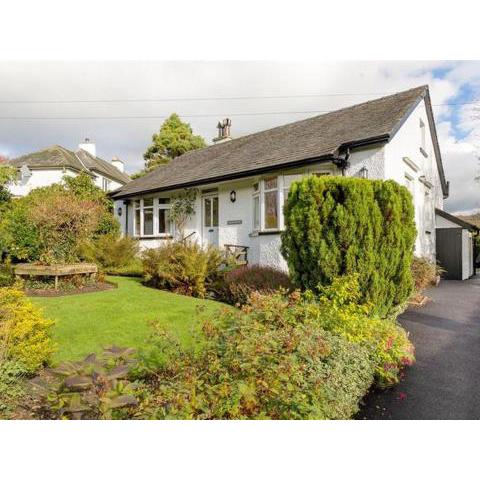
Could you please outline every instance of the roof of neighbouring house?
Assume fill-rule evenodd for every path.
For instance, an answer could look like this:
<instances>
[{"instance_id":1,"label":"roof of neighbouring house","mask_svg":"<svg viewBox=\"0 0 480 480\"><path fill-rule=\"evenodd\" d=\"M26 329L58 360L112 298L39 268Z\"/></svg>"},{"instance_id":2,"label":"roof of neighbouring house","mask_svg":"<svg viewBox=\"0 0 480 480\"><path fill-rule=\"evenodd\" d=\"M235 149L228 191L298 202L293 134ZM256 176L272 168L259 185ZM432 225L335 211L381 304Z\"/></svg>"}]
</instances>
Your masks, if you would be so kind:
<instances>
[{"instance_id":1,"label":"roof of neighbouring house","mask_svg":"<svg viewBox=\"0 0 480 480\"><path fill-rule=\"evenodd\" d=\"M471 231L478 231L480 227L478 227L472 223L466 221L443 210L439 209L435 209L435 213L440 216L458 225L463 228L467 229Z\"/></svg>"},{"instance_id":2,"label":"roof of neighbouring house","mask_svg":"<svg viewBox=\"0 0 480 480\"><path fill-rule=\"evenodd\" d=\"M186 153L176 158L169 163L111 193L114 198L120 198L145 192L167 190L231 179L263 172L276 168L294 166L311 161L332 159L341 149L380 142L389 142L409 115L422 99L425 99L437 162L442 182L443 193L447 195L448 187L444 177L443 169L430 100L428 86L422 86L413 89L296 122L248 135L229 141Z\"/></svg>"},{"instance_id":3,"label":"roof of neighbouring house","mask_svg":"<svg viewBox=\"0 0 480 480\"><path fill-rule=\"evenodd\" d=\"M26 164L30 168L69 168L78 171L96 172L120 183L125 184L131 181L130 177L105 160L93 156L89 153L83 150L74 152L58 145L54 145L39 151L24 155L9 161L10 164L19 168Z\"/></svg>"}]
</instances>

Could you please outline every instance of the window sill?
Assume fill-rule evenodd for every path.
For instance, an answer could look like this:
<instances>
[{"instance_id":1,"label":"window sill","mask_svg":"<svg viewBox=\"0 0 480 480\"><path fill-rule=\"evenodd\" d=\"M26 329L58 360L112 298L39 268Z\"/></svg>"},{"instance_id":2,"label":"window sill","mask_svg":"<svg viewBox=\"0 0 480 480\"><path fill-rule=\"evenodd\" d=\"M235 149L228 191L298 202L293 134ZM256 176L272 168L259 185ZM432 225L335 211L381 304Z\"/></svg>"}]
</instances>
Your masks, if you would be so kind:
<instances>
[{"instance_id":1,"label":"window sill","mask_svg":"<svg viewBox=\"0 0 480 480\"><path fill-rule=\"evenodd\" d=\"M173 239L173 236L171 235L159 235L157 236L133 236L132 238L139 240L144 240L153 239L151 240L158 239L164 239L166 240Z\"/></svg>"},{"instance_id":2,"label":"window sill","mask_svg":"<svg viewBox=\"0 0 480 480\"><path fill-rule=\"evenodd\" d=\"M421 147L419 149L422 155L426 158L428 157L428 155L426 151Z\"/></svg>"},{"instance_id":3,"label":"window sill","mask_svg":"<svg viewBox=\"0 0 480 480\"><path fill-rule=\"evenodd\" d=\"M282 233L284 231L282 230L277 229L275 230L270 230L258 231L250 233L249 236L252 237L262 236L269 235L278 235Z\"/></svg>"}]
</instances>

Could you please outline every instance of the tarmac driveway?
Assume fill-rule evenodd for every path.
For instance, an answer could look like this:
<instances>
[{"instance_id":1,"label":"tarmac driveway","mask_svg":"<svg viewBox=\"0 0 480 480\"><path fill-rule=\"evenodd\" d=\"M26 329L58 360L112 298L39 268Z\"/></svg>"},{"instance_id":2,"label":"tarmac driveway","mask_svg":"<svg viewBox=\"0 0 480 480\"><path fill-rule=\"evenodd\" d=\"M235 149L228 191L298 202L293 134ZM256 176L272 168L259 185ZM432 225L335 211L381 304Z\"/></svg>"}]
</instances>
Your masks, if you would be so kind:
<instances>
[{"instance_id":1,"label":"tarmac driveway","mask_svg":"<svg viewBox=\"0 0 480 480\"><path fill-rule=\"evenodd\" d=\"M417 363L406 370L404 380L397 386L389 390L372 392L366 397L364 406L357 418L364 419L480 419L480 276L466 281L442 281L439 286L426 292L432 301L422 308L411 308L399 317L400 323L409 331L416 350Z\"/></svg>"}]
</instances>

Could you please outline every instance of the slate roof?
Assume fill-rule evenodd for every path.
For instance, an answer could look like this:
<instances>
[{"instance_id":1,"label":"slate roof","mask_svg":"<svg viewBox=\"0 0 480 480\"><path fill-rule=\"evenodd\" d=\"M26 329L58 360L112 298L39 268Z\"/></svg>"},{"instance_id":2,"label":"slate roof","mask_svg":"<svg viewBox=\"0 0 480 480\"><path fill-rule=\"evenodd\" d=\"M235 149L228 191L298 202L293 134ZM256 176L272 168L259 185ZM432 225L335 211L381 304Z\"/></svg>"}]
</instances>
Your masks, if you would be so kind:
<instances>
[{"instance_id":1,"label":"slate roof","mask_svg":"<svg viewBox=\"0 0 480 480\"><path fill-rule=\"evenodd\" d=\"M303 162L332 159L343 149L369 143L388 142L392 138L408 116L423 98L425 98L430 125L434 139L434 143L444 194L447 195L448 186L444 178L443 170L430 101L428 86L421 86L409 90L328 113L245 136L229 141L186 153L173 160L168 164L149 173L112 192L112 197L120 198L145 192L166 190L202 184L250 175L278 167L294 166Z\"/></svg>"},{"instance_id":2,"label":"slate roof","mask_svg":"<svg viewBox=\"0 0 480 480\"><path fill-rule=\"evenodd\" d=\"M54 145L37 152L35 152L10 160L8 163L19 168L26 164L30 168L70 168L77 171L94 171L120 183L125 184L130 181L130 177L126 174L122 172L105 160L93 156L82 150L74 152L58 145Z\"/></svg>"}]
</instances>

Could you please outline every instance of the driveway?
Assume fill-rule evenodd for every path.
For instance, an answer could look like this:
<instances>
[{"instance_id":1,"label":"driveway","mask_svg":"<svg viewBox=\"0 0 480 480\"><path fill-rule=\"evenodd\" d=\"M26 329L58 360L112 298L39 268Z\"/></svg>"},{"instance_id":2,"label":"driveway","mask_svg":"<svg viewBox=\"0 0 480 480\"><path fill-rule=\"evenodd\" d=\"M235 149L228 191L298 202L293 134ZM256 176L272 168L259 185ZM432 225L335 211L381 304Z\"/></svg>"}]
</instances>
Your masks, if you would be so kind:
<instances>
[{"instance_id":1,"label":"driveway","mask_svg":"<svg viewBox=\"0 0 480 480\"><path fill-rule=\"evenodd\" d=\"M365 400L365 405L357 418L364 419L480 419L480 275L468 281L442 281L439 286L426 293L433 300L421 309L411 308L399 318L401 324L409 331L416 350L417 363L406 370L403 381L393 389L371 392Z\"/></svg>"}]
</instances>

